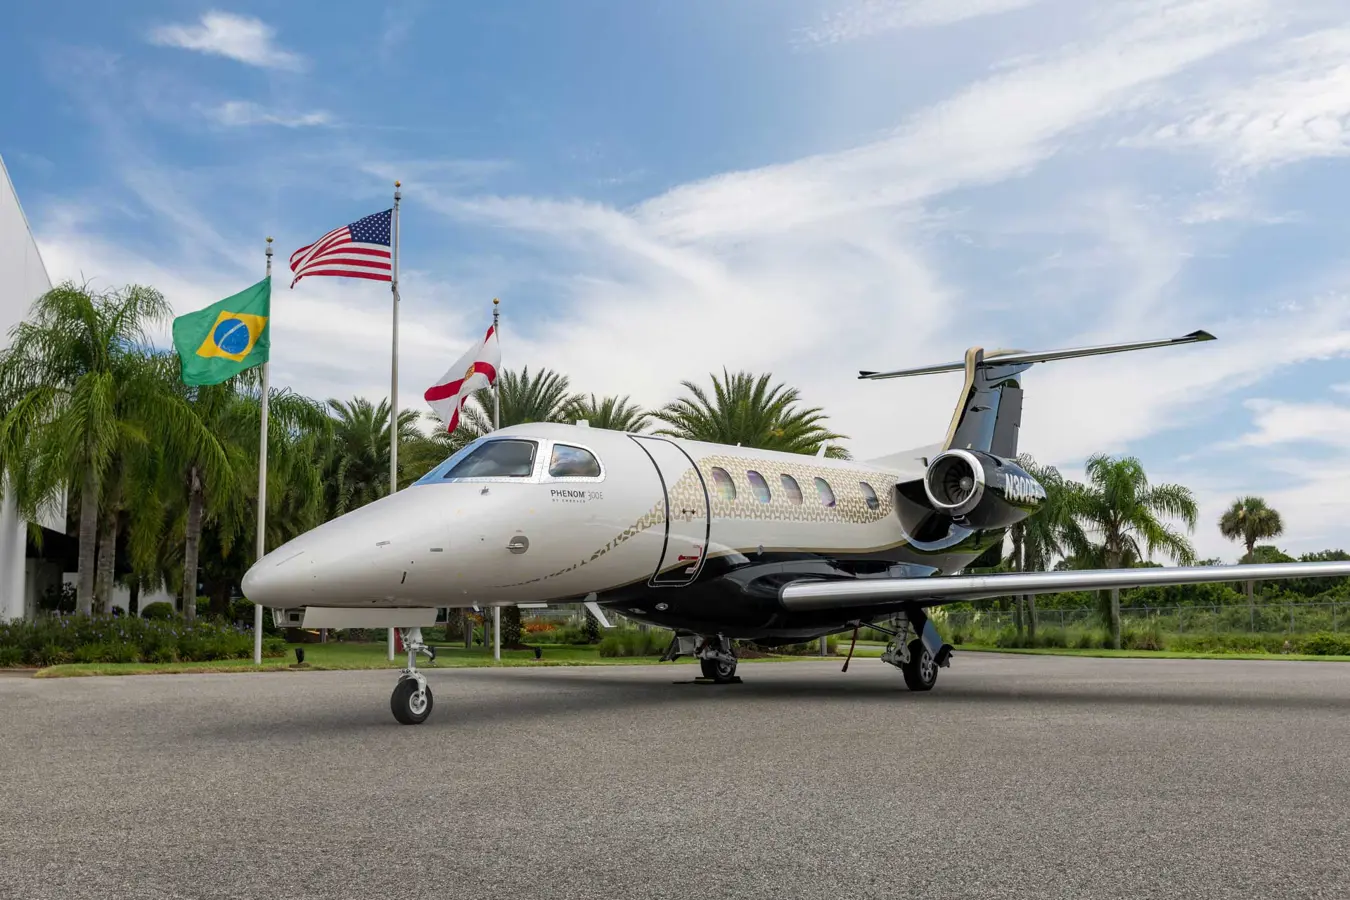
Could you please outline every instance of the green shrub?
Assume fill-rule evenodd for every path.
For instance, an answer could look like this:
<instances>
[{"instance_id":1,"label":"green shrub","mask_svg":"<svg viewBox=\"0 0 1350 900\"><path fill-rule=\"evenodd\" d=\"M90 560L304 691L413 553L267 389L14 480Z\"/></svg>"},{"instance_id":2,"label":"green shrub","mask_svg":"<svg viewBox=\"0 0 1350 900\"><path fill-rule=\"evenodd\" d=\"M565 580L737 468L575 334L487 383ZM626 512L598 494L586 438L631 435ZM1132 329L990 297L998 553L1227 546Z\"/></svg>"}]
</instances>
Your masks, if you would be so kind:
<instances>
[{"instance_id":1,"label":"green shrub","mask_svg":"<svg viewBox=\"0 0 1350 900\"><path fill-rule=\"evenodd\" d=\"M76 663L93 663L102 662L107 649L106 645L99 643L91 643L75 648L72 654L72 660Z\"/></svg>"},{"instance_id":2,"label":"green shrub","mask_svg":"<svg viewBox=\"0 0 1350 900\"><path fill-rule=\"evenodd\" d=\"M1160 651L1165 649L1163 636L1155 627L1143 631L1129 630L1123 631L1121 644L1123 649L1149 651Z\"/></svg>"},{"instance_id":3,"label":"green shrub","mask_svg":"<svg viewBox=\"0 0 1350 900\"><path fill-rule=\"evenodd\" d=\"M563 626L556 629L549 638L549 642L564 645L578 645L590 643L587 632L582 628L574 626Z\"/></svg>"},{"instance_id":4,"label":"green shrub","mask_svg":"<svg viewBox=\"0 0 1350 900\"><path fill-rule=\"evenodd\" d=\"M1037 631L1035 643L1037 647L1048 648L1067 648L1069 644L1069 637L1066 630L1058 628L1042 628Z\"/></svg>"},{"instance_id":5,"label":"green shrub","mask_svg":"<svg viewBox=\"0 0 1350 900\"><path fill-rule=\"evenodd\" d=\"M820 651L820 644L819 639L809 641L777 646L763 646L764 650L769 653L783 655L817 656ZM841 641L846 643L851 641L851 632L844 634L836 634L827 636L827 653L833 655L838 651ZM881 635L889 641L889 636Z\"/></svg>"},{"instance_id":6,"label":"green shrub","mask_svg":"<svg viewBox=\"0 0 1350 900\"><path fill-rule=\"evenodd\" d=\"M43 667L63 664L71 661L72 653L53 643L47 643L38 648L33 656L33 661L38 665Z\"/></svg>"},{"instance_id":7,"label":"green shrub","mask_svg":"<svg viewBox=\"0 0 1350 900\"><path fill-rule=\"evenodd\" d=\"M148 604L144 607L141 613L142 618L154 620L165 620L174 618L177 614L173 604L162 601Z\"/></svg>"},{"instance_id":8,"label":"green shrub","mask_svg":"<svg viewBox=\"0 0 1350 900\"><path fill-rule=\"evenodd\" d=\"M1350 635L1330 632L1318 632L1304 637L1298 641L1297 652L1313 655L1350 655Z\"/></svg>"},{"instance_id":9,"label":"green shrub","mask_svg":"<svg viewBox=\"0 0 1350 900\"><path fill-rule=\"evenodd\" d=\"M644 631L639 629L615 629L600 641L598 651L602 658L659 656L669 645L672 633L661 628Z\"/></svg>"},{"instance_id":10,"label":"green shrub","mask_svg":"<svg viewBox=\"0 0 1350 900\"><path fill-rule=\"evenodd\" d=\"M70 662L102 663L195 661L248 658L252 655L253 637L251 631L211 622L186 623L176 618L164 620L116 616L61 616L57 615L32 622L15 621L0 624L0 665L25 664L47 666ZM280 638L264 636L264 656L279 657L286 654L286 645Z\"/></svg>"}]
</instances>

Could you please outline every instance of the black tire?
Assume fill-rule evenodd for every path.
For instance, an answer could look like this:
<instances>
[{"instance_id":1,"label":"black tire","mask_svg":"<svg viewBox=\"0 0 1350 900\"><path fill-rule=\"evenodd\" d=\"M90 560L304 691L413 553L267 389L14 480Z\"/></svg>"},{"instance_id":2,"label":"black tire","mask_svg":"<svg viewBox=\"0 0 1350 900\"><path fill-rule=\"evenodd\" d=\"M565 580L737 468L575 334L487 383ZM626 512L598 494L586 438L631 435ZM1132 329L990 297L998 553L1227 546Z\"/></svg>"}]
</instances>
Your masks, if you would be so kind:
<instances>
[{"instance_id":1,"label":"black tire","mask_svg":"<svg viewBox=\"0 0 1350 900\"><path fill-rule=\"evenodd\" d=\"M406 678L397 684L391 696L391 709L395 718L400 724L409 725L421 724L428 718L433 706L432 692L428 684L424 690L425 706L420 706L415 698L418 693L418 681L413 678Z\"/></svg>"},{"instance_id":2,"label":"black tire","mask_svg":"<svg viewBox=\"0 0 1350 900\"><path fill-rule=\"evenodd\" d=\"M920 639L915 638L908 645L910 661L900 667L907 687L912 691L931 691L937 680L938 667L931 653Z\"/></svg>"},{"instance_id":3,"label":"black tire","mask_svg":"<svg viewBox=\"0 0 1350 900\"><path fill-rule=\"evenodd\" d=\"M735 680L736 662L727 663L712 659L700 659L700 664L703 677L710 679L719 684L731 683Z\"/></svg>"}]
</instances>

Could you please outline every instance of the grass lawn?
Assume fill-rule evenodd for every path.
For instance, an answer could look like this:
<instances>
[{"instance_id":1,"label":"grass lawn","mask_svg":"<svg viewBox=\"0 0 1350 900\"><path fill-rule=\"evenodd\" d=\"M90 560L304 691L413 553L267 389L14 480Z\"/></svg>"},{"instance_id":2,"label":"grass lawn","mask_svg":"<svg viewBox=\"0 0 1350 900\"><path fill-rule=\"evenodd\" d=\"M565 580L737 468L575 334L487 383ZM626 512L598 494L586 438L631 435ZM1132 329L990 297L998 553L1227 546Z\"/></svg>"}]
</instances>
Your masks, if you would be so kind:
<instances>
[{"instance_id":1,"label":"grass lawn","mask_svg":"<svg viewBox=\"0 0 1350 900\"><path fill-rule=\"evenodd\" d=\"M1057 648L1057 647L1027 649L975 644L957 644L956 653L1022 653L1028 656L1091 656L1129 660L1288 660L1317 661L1321 663L1350 663L1350 656L1313 656L1307 653L1198 653L1185 650L1122 650ZM852 657L880 657L887 646L874 641L859 641ZM840 641L840 657L848 652L848 641Z\"/></svg>"},{"instance_id":2,"label":"grass lawn","mask_svg":"<svg viewBox=\"0 0 1350 900\"><path fill-rule=\"evenodd\" d=\"M187 663L113 663L63 664L39 670L33 677L43 678L120 675L284 671L320 671L374 669L402 669L407 655L399 653L392 662L387 659L387 648L385 643L345 643L311 644L290 644L286 658L263 659L262 665L254 665L251 659ZM490 649L476 648L468 651L460 647L439 650L434 663L419 657L418 669L500 666L525 667L595 665L640 665L658 663L658 657L601 657L596 646L580 645L542 645L543 657L537 661L530 650L502 650L500 663L494 662ZM305 655L305 666L295 666L295 648L303 648ZM748 662L796 659L811 659L819 657L775 657L761 660L742 660ZM691 663L693 659L681 658L677 663Z\"/></svg>"},{"instance_id":3,"label":"grass lawn","mask_svg":"<svg viewBox=\"0 0 1350 900\"><path fill-rule=\"evenodd\" d=\"M120 675L287 671L322 671L403 668L406 657L401 653L390 663L385 643L333 643L325 644L291 644L284 658L266 659L257 667L250 659L187 663L103 663L58 665L38 670L33 677L46 678ZM494 666L527 667L597 665L645 665L657 663L658 657L601 657L594 645L543 645L543 658L536 660L532 651L503 650L500 664L493 661L490 649L447 648L439 651L435 663L419 658L418 667L428 669ZM1015 649L963 644L955 651L1114 658L1280 660L1350 662L1350 656L1244 653L1221 653L1055 648ZM883 644L859 641L854 658L878 658L884 650ZM746 659L741 662L807 661L823 659L813 655ZM305 666L296 667L294 652L297 647L305 650ZM841 642L837 656L825 658L838 662L847 652L847 642ZM683 658L678 663L692 663L693 659Z\"/></svg>"},{"instance_id":4,"label":"grass lawn","mask_svg":"<svg viewBox=\"0 0 1350 900\"><path fill-rule=\"evenodd\" d=\"M1016 654L1116 658L1167 659L1218 659L1350 662L1350 655L1322 655L1267 653L1221 652L1209 653L1201 652L1055 648L999 648L988 646L963 645L955 647L957 652L965 651Z\"/></svg>"}]
</instances>

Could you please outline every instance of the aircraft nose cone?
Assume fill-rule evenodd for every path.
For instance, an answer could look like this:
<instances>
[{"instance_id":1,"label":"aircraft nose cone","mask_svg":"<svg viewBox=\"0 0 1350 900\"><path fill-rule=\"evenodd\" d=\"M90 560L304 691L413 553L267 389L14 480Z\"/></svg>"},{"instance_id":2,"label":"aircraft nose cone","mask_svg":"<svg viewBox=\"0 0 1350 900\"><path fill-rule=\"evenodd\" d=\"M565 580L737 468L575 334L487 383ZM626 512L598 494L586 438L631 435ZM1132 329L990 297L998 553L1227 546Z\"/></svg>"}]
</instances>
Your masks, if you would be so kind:
<instances>
[{"instance_id":1,"label":"aircraft nose cone","mask_svg":"<svg viewBox=\"0 0 1350 900\"><path fill-rule=\"evenodd\" d=\"M341 605L389 599L398 595L404 580L399 576L409 567L411 559L425 553L432 545L448 550L440 511L426 502L430 497L415 487L381 499L325 523L265 555L246 572L241 586L245 597L256 604L281 608L306 605Z\"/></svg>"},{"instance_id":2,"label":"aircraft nose cone","mask_svg":"<svg viewBox=\"0 0 1350 900\"><path fill-rule=\"evenodd\" d=\"M295 602L307 594L305 579L297 570L294 577L281 568L282 562L275 552L266 555L249 568L242 581L241 588L244 596L257 605L283 607L289 602Z\"/></svg>"}]
</instances>

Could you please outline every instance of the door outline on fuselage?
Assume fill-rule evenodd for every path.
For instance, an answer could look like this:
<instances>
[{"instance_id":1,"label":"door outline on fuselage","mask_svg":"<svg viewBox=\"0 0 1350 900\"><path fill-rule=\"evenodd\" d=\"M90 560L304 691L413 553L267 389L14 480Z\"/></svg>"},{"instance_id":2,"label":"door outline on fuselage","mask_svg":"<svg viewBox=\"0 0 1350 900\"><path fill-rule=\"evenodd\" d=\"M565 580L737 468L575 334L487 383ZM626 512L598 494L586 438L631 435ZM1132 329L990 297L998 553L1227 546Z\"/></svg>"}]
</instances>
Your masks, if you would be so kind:
<instances>
[{"instance_id":1,"label":"door outline on fuselage","mask_svg":"<svg viewBox=\"0 0 1350 900\"><path fill-rule=\"evenodd\" d=\"M656 568L648 583L652 587L680 587L693 583L700 575L707 558L711 529L711 500L704 477L698 465L683 447L671 440L659 437L629 434L631 438L651 461L661 483L665 509L665 531L661 555ZM690 573L678 566L663 574L671 544L672 504L670 498L666 472L644 442L658 443L668 445L680 453L692 468L698 480L704 501L704 533L698 560Z\"/></svg>"}]
</instances>

